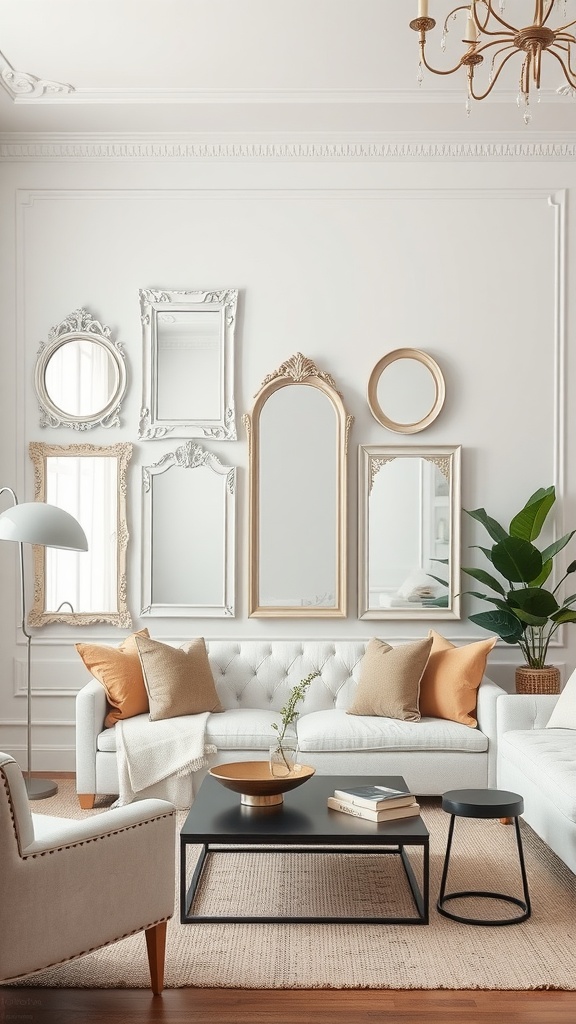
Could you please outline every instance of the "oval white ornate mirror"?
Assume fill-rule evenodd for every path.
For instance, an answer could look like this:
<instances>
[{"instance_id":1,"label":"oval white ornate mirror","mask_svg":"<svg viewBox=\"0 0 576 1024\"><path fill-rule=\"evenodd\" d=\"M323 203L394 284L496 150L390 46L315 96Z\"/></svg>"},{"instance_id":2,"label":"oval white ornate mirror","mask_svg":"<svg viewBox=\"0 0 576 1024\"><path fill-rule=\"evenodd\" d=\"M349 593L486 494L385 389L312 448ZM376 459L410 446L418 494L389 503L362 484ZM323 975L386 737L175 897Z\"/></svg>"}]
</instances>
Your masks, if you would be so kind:
<instances>
[{"instance_id":1,"label":"oval white ornate mirror","mask_svg":"<svg viewBox=\"0 0 576 1024\"><path fill-rule=\"evenodd\" d=\"M250 586L249 615L257 617L341 617L346 615L346 458L348 433L352 422L330 375L320 371L312 361L297 353L266 378L256 397L252 413L243 417L249 438L250 488Z\"/></svg>"},{"instance_id":2,"label":"oval white ornate mirror","mask_svg":"<svg viewBox=\"0 0 576 1024\"><path fill-rule=\"evenodd\" d=\"M35 371L35 387L41 413L40 426L65 427L85 430L98 425L108 427L120 425L119 412L126 388L126 373L122 345L111 340L110 329L92 318L86 309L78 309L50 331L48 343L40 346Z\"/></svg>"},{"instance_id":3,"label":"oval white ornate mirror","mask_svg":"<svg viewBox=\"0 0 576 1024\"><path fill-rule=\"evenodd\" d=\"M368 404L373 415L379 423L393 431L403 433L413 433L423 430L433 422L441 411L445 397L445 383L441 370L433 358L423 351L409 348L401 348L388 353L376 364L369 379L368 390Z\"/></svg>"}]
</instances>

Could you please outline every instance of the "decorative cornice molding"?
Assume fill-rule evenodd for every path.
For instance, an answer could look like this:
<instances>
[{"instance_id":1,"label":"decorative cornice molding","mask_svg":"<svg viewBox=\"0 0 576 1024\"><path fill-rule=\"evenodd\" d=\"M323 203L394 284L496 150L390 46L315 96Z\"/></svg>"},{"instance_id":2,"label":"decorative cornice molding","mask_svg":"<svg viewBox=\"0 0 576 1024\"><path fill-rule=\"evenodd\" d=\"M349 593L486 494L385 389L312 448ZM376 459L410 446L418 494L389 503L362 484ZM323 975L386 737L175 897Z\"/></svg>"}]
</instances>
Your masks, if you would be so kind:
<instances>
[{"instance_id":1,"label":"decorative cornice molding","mask_svg":"<svg viewBox=\"0 0 576 1024\"><path fill-rule=\"evenodd\" d=\"M232 140L220 140L179 138L167 139L140 139L101 137L80 137L20 136L3 132L0 136L0 161L53 161L146 160L297 161L333 161L337 162L499 160L546 160L569 162L576 158L576 132L559 142L554 139L481 139L429 141L409 137L402 139L365 138L359 141L348 138L307 141L280 138Z\"/></svg>"},{"instance_id":2,"label":"decorative cornice molding","mask_svg":"<svg viewBox=\"0 0 576 1024\"><path fill-rule=\"evenodd\" d=\"M73 85L39 78L32 74L16 70L0 52L0 84L14 101L22 98L38 100L44 97L61 96L75 92Z\"/></svg>"}]
</instances>

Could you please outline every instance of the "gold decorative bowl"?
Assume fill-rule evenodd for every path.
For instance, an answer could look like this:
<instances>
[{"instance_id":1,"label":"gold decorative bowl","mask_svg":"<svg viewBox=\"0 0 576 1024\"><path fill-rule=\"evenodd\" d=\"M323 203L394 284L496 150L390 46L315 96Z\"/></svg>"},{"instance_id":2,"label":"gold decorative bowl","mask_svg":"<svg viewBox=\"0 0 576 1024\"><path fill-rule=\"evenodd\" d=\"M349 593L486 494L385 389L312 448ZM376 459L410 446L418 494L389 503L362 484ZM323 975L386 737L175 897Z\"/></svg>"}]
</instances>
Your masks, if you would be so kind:
<instances>
[{"instance_id":1,"label":"gold decorative bowl","mask_svg":"<svg viewBox=\"0 0 576 1024\"><path fill-rule=\"evenodd\" d=\"M314 775L315 768L297 763L290 772L280 778L272 774L267 760L239 762L217 765L210 769L209 773L225 787L241 794L241 803L253 806L268 806L283 803L283 793L300 786Z\"/></svg>"}]
</instances>

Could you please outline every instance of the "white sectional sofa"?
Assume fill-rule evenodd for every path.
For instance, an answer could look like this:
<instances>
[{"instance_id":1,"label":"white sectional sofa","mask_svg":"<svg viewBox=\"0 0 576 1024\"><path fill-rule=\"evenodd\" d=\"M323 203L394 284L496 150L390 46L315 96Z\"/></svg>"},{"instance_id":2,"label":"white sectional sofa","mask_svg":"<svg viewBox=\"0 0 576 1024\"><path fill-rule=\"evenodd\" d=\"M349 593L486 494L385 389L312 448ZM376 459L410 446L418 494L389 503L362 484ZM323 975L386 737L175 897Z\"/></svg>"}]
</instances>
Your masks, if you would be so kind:
<instances>
[{"instance_id":1,"label":"white sectional sofa","mask_svg":"<svg viewBox=\"0 0 576 1024\"><path fill-rule=\"evenodd\" d=\"M317 669L322 674L312 681L301 707L297 727L301 762L314 766L319 774L403 775L410 789L418 795L436 795L454 787L487 787L496 783L496 704L504 691L485 676L478 691L477 728L438 718L424 718L417 722L347 714L358 680L360 663L368 641L218 640L206 641L209 660L223 712L209 716L205 741L218 749L208 764L266 758L274 735L271 723L279 721L279 712L289 696L292 686ZM105 692L101 684L93 678L78 692L76 704L77 790L80 795L119 794L116 752L116 728L103 728L107 709ZM206 767L194 774L194 793L206 772Z\"/></svg>"},{"instance_id":2,"label":"white sectional sofa","mask_svg":"<svg viewBox=\"0 0 576 1024\"><path fill-rule=\"evenodd\" d=\"M559 697L554 695L507 694L498 699L498 787L522 794L524 801L524 818L534 830L572 870L576 873L576 728L546 728Z\"/></svg>"}]
</instances>

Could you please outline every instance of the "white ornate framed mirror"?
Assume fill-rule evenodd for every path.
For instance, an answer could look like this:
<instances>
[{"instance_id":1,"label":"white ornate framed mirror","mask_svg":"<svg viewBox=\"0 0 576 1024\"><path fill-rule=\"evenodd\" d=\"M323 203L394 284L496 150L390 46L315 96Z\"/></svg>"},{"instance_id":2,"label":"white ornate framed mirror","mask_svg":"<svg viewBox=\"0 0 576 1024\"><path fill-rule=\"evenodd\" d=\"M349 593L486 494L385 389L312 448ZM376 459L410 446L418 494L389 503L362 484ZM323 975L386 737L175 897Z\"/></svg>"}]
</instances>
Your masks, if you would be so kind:
<instances>
[{"instance_id":1,"label":"white ornate framed mirror","mask_svg":"<svg viewBox=\"0 0 576 1024\"><path fill-rule=\"evenodd\" d=\"M34 546L34 603L28 619L31 625L40 626L50 623L64 623L81 626L97 623L107 623L127 629L132 623L127 604L126 554L129 536L126 517L127 466L132 454L132 444L126 442L103 447L89 444L58 445L30 442L29 453L34 466L35 500L57 505L72 514L82 525L88 539L88 552L77 552Z\"/></svg>"},{"instance_id":2,"label":"white ornate framed mirror","mask_svg":"<svg viewBox=\"0 0 576 1024\"><path fill-rule=\"evenodd\" d=\"M215 438L221 440L236 440L234 392L234 342L238 293L236 289L178 291L144 289L139 291L143 340L143 396L138 436L142 440L153 440L169 436L175 438Z\"/></svg>"},{"instance_id":3,"label":"white ornate framed mirror","mask_svg":"<svg viewBox=\"0 0 576 1024\"><path fill-rule=\"evenodd\" d=\"M460 446L396 446L360 445L359 450L359 498L358 589L359 619L429 619L460 618L459 580L460 576Z\"/></svg>"},{"instance_id":4,"label":"white ornate framed mirror","mask_svg":"<svg viewBox=\"0 0 576 1024\"><path fill-rule=\"evenodd\" d=\"M255 617L344 617L346 612L346 486L348 437L353 418L347 414L333 378L300 353L296 353L265 379L255 399L252 411L243 417L249 440L250 501L249 506L249 615Z\"/></svg>"},{"instance_id":5,"label":"white ornate framed mirror","mask_svg":"<svg viewBox=\"0 0 576 1024\"><path fill-rule=\"evenodd\" d=\"M236 469L222 464L216 455L206 451L197 443L190 440L154 463L142 469L143 504L142 571L142 616L232 617L235 613L235 535Z\"/></svg>"},{"instance_id":6,"label":"white ornate framed mirror","mask_svg":"<svg viewBox=\"0 0 576 1024\"><path fill-rule=\"evenodd\" d=\"M369 379L367 396L370 409L376 420L388 429L398 433L410 434L421 431L430 425L439 415L445 400L445 384L443 375L437 363L428 353L412 348L401 348L388 353L376 364Z\"/></svg>"},{"instance_id":7,"label":"white ornate framed mirror","mask_svg":"<svg viewBox=\"0 0 576 1024\"><path fill-rule=\"evenodd\" d=\"M77 309L51 330L46 344L42 343L37 354L34 383L41 415L40 426L63 427L84 430L98 426L111 427L120 425L119 412L126 389L126 374L124 353L121 344L112 340L110 328L95 320L86 309Z\"/></svg>"}]
</instances>

